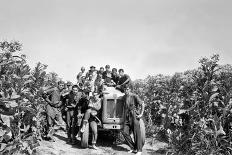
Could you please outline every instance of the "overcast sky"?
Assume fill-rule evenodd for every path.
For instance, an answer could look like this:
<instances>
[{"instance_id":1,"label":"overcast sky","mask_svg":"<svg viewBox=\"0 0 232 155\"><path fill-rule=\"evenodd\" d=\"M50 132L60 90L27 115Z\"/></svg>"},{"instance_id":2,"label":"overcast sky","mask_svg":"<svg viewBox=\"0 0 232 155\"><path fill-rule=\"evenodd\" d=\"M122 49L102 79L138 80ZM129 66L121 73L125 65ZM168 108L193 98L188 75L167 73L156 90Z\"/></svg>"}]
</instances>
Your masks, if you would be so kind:
<instances>
[{"instance_id":1,"label":"overcast sky","mask_svg":"<svg viewBox=\"0 0 232 155\"><path fill-rule=\"evenodd\" d=\"M0 9L0 40L17 40L23 43L23 51L27 56L29 64L32 66L39 61L48 65L48 71L55 71L65 80L70 80L74 82L76 74L80 71L81 66L88 68L93 64L98 68L107 64L117 68L124 68L126 73L130 75L133 80L139 78L144 78L148 75L152 75L160 73L165 74L171 74L181 71L198 67L198 59L204 56L209 56L215 53L219 53L221 57L220 64L232 63L232 0L116 0L13 0L1 0Z\"/></svg>"}]
</instances>

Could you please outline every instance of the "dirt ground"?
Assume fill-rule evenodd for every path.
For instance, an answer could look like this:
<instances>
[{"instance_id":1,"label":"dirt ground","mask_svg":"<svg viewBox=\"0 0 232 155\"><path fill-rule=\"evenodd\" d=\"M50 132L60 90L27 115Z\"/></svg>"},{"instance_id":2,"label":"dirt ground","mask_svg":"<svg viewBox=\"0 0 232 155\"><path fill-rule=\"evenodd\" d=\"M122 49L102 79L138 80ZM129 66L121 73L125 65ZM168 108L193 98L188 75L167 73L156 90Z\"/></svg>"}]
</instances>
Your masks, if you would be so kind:
<instances>
[{"instance_id":1,"label":"dirt ground","mask_svg":"<svg viewBox=\"0 0 232 155\"><path fill-rule=\"evenodd\" d=\"M63 131L57 131L55 135L56 142L42 141L41 140L40 145L37 149L36 154L39 155L131 155L134 153L127 153L127 152L129 148L127 145L123 144L116 145L112 143L112 138L111 140L109 136L101 136L99 133L99 137L97 143L98 150L91 149L91 147L86 149L80 147L80 139L78 139L78 143L74 145L68 144L66 143L67 137L65 132ZM166 144L161 142L155 141L154 140L152 145L150 144L152 139L146 139L146 144L144 145L143 152L144 155L164 155L165 153L164 148L168 145Z\"/></svg>"}]
</instances>

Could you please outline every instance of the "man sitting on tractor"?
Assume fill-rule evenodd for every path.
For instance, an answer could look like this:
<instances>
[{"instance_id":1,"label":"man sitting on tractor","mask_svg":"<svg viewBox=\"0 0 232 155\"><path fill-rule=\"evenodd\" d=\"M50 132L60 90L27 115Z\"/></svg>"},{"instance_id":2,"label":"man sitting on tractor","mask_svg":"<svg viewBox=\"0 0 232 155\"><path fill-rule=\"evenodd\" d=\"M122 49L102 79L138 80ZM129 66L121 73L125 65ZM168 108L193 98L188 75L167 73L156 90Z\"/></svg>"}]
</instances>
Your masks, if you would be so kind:
<instances>
[{"instance_id":1,"label":"man sitting on tractor","mask_svg":"<svg viewBox=\"0 0 232 155\"><path fill-rule=\"evenodd\" d=\"M118 89L122 92L124 92L124 87L127 85L131 85L131 79L129 75L125 74L124 75L124 70L123 69L119 69L119 75L120 77L116 87Z\"/></svg>"}]
</instances>

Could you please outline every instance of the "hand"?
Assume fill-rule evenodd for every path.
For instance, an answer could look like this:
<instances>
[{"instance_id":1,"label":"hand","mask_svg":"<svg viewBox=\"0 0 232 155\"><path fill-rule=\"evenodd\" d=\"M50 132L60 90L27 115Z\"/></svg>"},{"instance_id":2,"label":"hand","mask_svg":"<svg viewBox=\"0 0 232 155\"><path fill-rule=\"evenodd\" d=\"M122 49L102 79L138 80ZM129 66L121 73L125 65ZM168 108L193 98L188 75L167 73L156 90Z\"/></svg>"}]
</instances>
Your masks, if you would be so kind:
<instances>
[{"instance_id":1,"label":"hand","mask_svg":"<svg viewBox=\"0 0 232 155\"><path fill-rule=\"evenodd\" d=\"M142 114L138 115L136 115L136 118L140 119L142 116Z\"/></svg>"}]
</instances>

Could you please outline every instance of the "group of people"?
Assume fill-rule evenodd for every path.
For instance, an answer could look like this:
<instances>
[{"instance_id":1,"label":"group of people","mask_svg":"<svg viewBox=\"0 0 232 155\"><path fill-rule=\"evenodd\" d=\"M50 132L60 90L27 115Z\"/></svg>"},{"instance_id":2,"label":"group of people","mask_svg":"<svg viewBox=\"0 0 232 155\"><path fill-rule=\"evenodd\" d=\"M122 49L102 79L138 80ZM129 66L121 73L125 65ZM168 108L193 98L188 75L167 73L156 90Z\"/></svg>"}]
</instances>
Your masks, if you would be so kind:
<instances>
[{"instance_id":1,"label":"group of people","mask_svg":"<svg viewBox=\"0 0 232 155\"><path fill-rule=\"evenodd\" d=\"M97 135L98 137L97 127L100 121L96 116L98 112L101 108L101 100L103 96L105 87L114 87L119 90L126 94L123 98L125 110L125 118L124 127L122 133L126 142L134 152L137 152L137 154L141 154L143 145L144 145L141 139L141 135L139 123L139 119L142 117L144 110L144 104L137 95L131 93L131 80L129 76L125 74L123 69L119 69L119 72L115 67L111 70L109 65L105 65L105 70L102 66L98 71L94 66L91 66L89 71L86 71L84 67L81 67L81 72L77 76L77 83L73 85L71 82L65 83L59 80L57 87L55 88L48 89L44 91L44 100L48 102L46 109L47 109L48 127L49 125L47 137L54 141L53 135L54 133L54 127L55 123L63 127L65 121L68 140L66 142L74 144L77 142L76 137L85 131L86 125L88 122L92 131L92 147L95 149L99 149L96 147ZM134 137L134 141L131 139L130 134L132 130ZM79 118L83 118L81 122Z\"/></svg>"},{"instance_id":2,"label":"group of people","mask_svg":"<svg viewBox=\"0 0 232 155\"><path fill-rule=\"evenodd\" d=\"M82 89L86 89L90 91L88 92L94 92L101 93L101 92L104 88L104 86L113 87L115 87L123 92L126 85L130 85L131 83L131 79L129 75L125 74L124 75L124 70L122 69L117 70L116 68L112 68L112 70L111 71L110 65L106 65L104 69L104 67L100 67L99 71L98 69L97 71L95 66L91 66L89 70L90 71L86 71L85 67L81 67L81 72L78 73L77 78L77 82Z\"/></svg>"}]
</instances>

